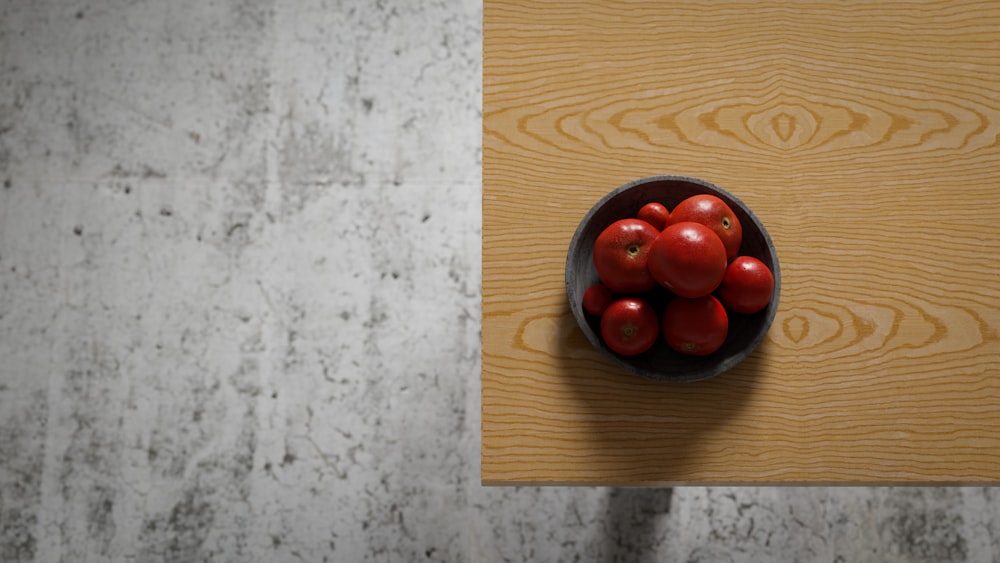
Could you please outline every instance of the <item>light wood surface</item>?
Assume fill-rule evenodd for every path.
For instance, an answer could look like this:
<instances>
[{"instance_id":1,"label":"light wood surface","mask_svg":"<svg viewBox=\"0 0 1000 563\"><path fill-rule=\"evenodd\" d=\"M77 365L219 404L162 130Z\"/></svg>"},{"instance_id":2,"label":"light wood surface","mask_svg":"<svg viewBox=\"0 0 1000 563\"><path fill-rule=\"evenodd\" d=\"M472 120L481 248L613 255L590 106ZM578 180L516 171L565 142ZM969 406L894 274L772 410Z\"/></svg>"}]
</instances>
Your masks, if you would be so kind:
<instances>
[{"instance_id":1,"label":"light wood surface","mask_svg":"<svg viewBox=\"0 0 1000 563\"><path fill-rule=\"evenodd\" d=\"M487 484L880 483L998 483L1000 477L1000 2L731 2L551 2L486 0L484 18L482 479ZM629 180L657 174L684 174L709 180L736 194L760 216L777 246L783 274L782 305L762 348L736 369L720 377L693 384L662 384L625 375L600 358L577 329L564 296L564 264L567 246L581 216L605 193Z\"/></svg>"}]
</instances>

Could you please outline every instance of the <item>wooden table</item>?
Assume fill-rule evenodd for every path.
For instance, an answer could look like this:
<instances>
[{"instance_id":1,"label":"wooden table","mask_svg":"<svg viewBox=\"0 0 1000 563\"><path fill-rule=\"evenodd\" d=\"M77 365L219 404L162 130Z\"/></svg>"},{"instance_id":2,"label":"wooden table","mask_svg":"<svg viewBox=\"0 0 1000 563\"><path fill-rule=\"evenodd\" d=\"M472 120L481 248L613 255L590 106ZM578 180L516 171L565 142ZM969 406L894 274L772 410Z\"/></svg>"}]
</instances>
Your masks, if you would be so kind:
<instances>
[{"instance_id":1,"label":"wooden table","mask_svg":"<svg viewBox=\"0 0 1000 563\"><path fill-rule=\"evenodd\" d=\"M611 485L852 483L997 483L1000 479L1000 4L994 2L824 3L485 0L484 25L482 480L488 484L598 484ZM580 218L603 194L630 180L661 173L701 177L732 191L758 213L774 240L781 260L783 285L779 313L763 345L746 362L722 376L696 383L664 384L624 375L590 348L570 315L563 288L565 251Z\"/></svg>"}]
</instances>

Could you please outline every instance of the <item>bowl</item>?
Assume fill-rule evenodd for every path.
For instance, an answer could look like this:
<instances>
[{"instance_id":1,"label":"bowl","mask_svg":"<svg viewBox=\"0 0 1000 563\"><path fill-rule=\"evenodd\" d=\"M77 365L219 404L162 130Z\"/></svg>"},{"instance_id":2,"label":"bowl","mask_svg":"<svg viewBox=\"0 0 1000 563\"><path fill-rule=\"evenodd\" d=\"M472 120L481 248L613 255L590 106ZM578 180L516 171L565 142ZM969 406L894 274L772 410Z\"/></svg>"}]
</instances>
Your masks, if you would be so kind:
<instances>
[{"instance_id":1,"label":"bowl","mask_svg":"<svg viewBox=\"0 0 1000 563\"><path fill-rule=\"evenodd\" d=\"M572 313L587 340L606 357L630 374L659 381L694 381L709 378L725 372L746 359L762 342L773 321L778 305L781 283L779 263L774 246L763 224L749 208L733 194L707 181L685 176L654 176L633 181L614 189L594 205L581 221L569 245L566 262L566 291ZM773 296L768 306L758 313L747 315L730 313L728 337L720 349L706 356L694 356L682 354L669 348L660 336L651 350L634 356L626 356L615 353L605 345L600 335L599 318L586 314L581 306L584 290L599 281L593 262L593 246L599 234L612 223L620 219L635 216L644 204L654 201L662 203L670 210L686 198L698 194L712 194L726 202L739 219L744 233L739 255L748 255L759 259L772 270L775 283ZM655 290L647 296L658 311L669 298L665 290Z\"/></svg>"}]
</instances>

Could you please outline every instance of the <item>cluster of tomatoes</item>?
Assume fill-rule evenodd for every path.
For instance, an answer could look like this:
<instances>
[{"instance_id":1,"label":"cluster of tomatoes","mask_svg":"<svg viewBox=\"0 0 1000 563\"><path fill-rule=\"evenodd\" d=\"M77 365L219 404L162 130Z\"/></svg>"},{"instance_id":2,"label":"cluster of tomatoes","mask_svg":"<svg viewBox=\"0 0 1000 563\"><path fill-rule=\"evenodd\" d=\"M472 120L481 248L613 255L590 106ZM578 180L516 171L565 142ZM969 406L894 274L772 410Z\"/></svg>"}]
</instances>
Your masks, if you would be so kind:
<instances>
[{"instance_id":1,"label":"cluster of tomatoes","mask_svg":"<svg viewBox=\"0 0 1000 563\"><path fill-rule=\"evenodd\" d=\"M642 207L636 216L618 220L606 228L597 238L593 250L594 265L600 281L585 291L582 305L587 314L599 317L602 340L614 351L623 355L635 355L649 350L661 335L670 348L684 354L702 356L713 353L724 344L729 331L729 313L752 314L763 310L770 302L775 287L772 271L756 257L738 254L742 244L742 227L737 217L726 203L714 195L702 194L687 198L670 211L661 203L651 202ZM669 291L670 300L658 311L649 296L661 287Z\"/></svg>"}]
</instances>

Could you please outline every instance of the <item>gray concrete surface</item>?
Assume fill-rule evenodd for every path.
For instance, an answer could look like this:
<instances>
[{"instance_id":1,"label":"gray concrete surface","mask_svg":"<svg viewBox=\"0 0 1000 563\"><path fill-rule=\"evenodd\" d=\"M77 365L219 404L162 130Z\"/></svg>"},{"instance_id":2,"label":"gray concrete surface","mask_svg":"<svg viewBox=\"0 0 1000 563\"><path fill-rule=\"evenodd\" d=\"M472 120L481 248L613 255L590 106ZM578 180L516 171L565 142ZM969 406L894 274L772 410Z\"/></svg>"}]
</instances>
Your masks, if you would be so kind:
<instances>
[{"instance_id":1,"label":"gray concrete surface","mask_svg":"<svg viewBox=\"0 0 1000 563\"><path fill-rule=\"evenodd\" d=\"M988 562L1000 559L1000 512L996 490L969 488L484 488L478 483L480 225L481 3L468 0L442 2L302 0L5 0L0 12L0 561L673 561Z\"/></svg>"}]
</instances>

